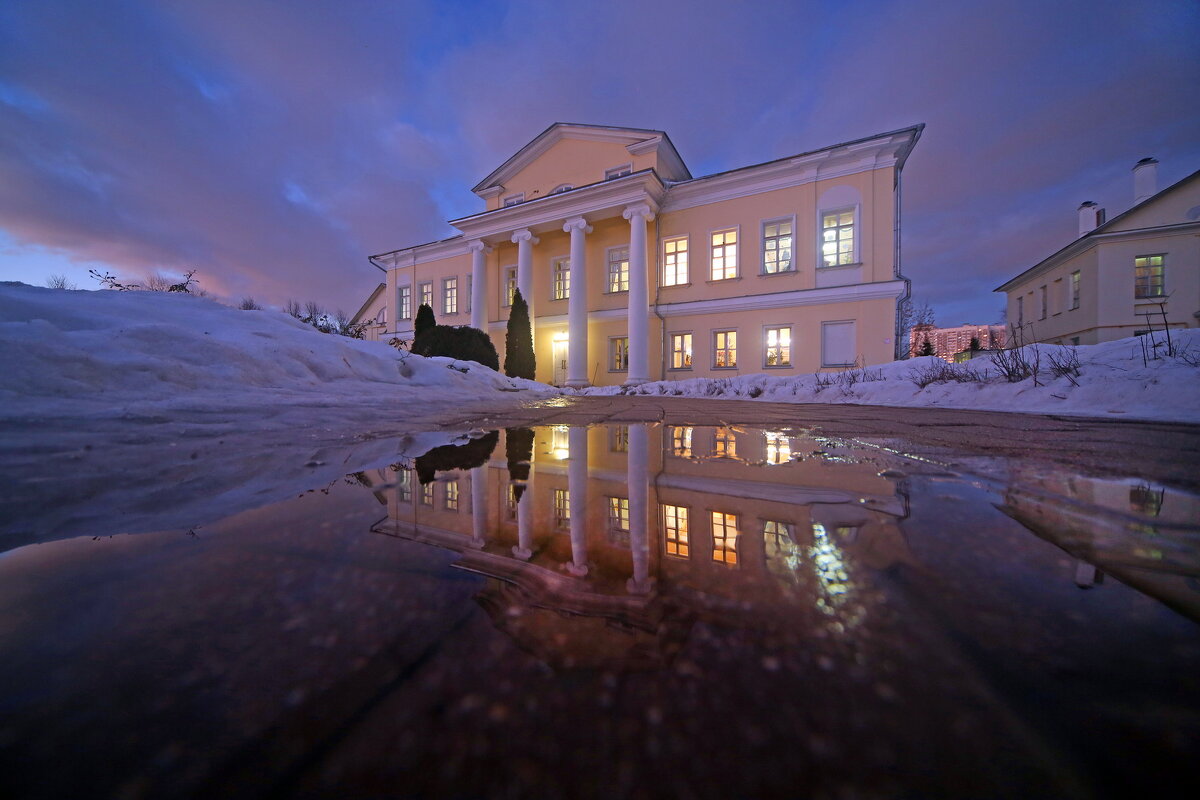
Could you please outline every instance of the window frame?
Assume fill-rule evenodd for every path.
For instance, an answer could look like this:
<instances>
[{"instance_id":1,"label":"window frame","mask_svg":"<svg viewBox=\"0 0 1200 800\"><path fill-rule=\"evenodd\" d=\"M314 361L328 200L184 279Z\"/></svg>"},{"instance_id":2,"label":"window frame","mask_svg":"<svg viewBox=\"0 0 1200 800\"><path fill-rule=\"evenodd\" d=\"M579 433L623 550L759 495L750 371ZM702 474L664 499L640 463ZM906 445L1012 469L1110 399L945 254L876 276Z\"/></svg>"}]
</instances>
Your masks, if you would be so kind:
<instances>
[{"instance_id":1,"label":"window frame","mask_svg":"<svg viewBox=\"0 0 1200 800\"><path fill-rule=\"evenodd\" d=\"M737 355L737 340L738 328L722 328L711 330L712 356L710 368L716 370L738 370ZM733 364L720 365L717 363L719 353L732 353ZM717 338L723 334L727 335L725 347L721 347ZM732 346L729 345L728 334L733 336Z\"/></svg>"},{"instance_id":2,"label":"window frame","mask_svg":"<svg viewBox=\"0 0 1200 800\"><path fill-rule=\"evenodd\" d=\"M459 293L458 284L458 276L449 276L442 279L442 312L443 316L458 315L458 298Z\"/></svg>"},{"instance_id":3,"label":"window frame","mask_svg":"<svg viewBox=\"0 0 1200 800\"><path fill-rule=\"evenodd\" d=\"M689 425L672 425L668 427L670 435L668 440L669 456L679 458L692 458L694 450L693 446L694 430L695 426Z\"/></svg>"},{"instance_id":4,"label":"window frame","mask_svg":"<svg viewBox=\"0 0 1200 800\"><path fill-rule=\"evenodd\" d=\"M501 280L499 284L501 308L511 308L514 294L517 287L517 272L518 268L515 264L501 267Z\"/></svg>"},{"instance_id":5,"label":"window frame","mask_svg":"<svg viewBox=\"0 0 1200 800\"><path fill-rule=\"evenodd\" d=\"M605 169L604 174L604 182L618 179L633 174L633 166L632 161L624 164Z\"/></svg>"},{"instance_id":6,"label":"window frame","mask_svg":"<svg viewBox=\"0 0 1200 800\"><path fill-rule=\"evenodd\" d=\"M525 201L525 192L519 192L505 196L501 200L501 208L506 208L515 206Z\"/></svg>"},{"instance_id":7,"label":"window frame","mask_svg":"<svg viewBox=\"0 0 1200 800\"><path fill-rule=\"evenodd\" d=\"M662 268L659 280L659 287L679 287L691 285L690 262L690 235L685 234L662 238ZM667 283L666 279L668 266L667 261L670 254L675 256L678 263L679 250L672 254L667 253L667 243L679 243L681 240L684 244L683 254L684 262L682 267L683 279L672 283ZM679 278L680 269L677 262L674 267L675 277Z\"/></svg>"},{"instance_id":8,"label":"window frame","mask_svg":"<svg viewBox=\"0 0 1200 800\"><path fill-rule=\"evenodd\" d=\"M1080 308L1081 286L1081 270L1075 270L1070 275L1070 305L1068 310L1075 310Z\"/></svg>"},{"instance_id":9,"label":"window frame","mask_svg":"<svg viewBox=\"0 0 1200 800\"><path fill-rule=\"evenodd\" d=\"M689 371L694 368L695 358L695 338L692 331L673 331L668 333L670 346L669 353L671 359L668 371ZM681 366L675 366L676 342L676 337L681 338L686 337L688 350L685 354L686 355L687 363ZM678 351L683 353L686 351Z\"/></svg>"},{"instance_id":10,"label":"window frame","mask_svg":"<svg viewBox=\"0 0 1200 800\"><path fill-rule=\"evenodd\" d=\"M740 248L742 241L740 229L740 224L731 226L710 230L707 237L709 261L709 271L707 283L716 283L741 279L741 267ZM735 240L732 245L734 262L732 275L720 278L714 277L714 249L718 246L713 243L713 237L719 234L727 234L731 232L735 234ZM719 246L723 248L731 247L727 242ZM722 258L727 258L727 253L723 252ZM724 266L723 271L729 271Z\"/></svg>"},{"instance_id":11,"label":"window frame","mask_svg":"<svg viewBox=\"0 0 1200 800\"><path fill-rule=\"evenodd\" d=\"M763 276L769 276L793 274L797 273L796 258L796 214L775 218L765 219L760 222L760 245L759 274ZM777 225L783 223L788 223L792 227L789 236L791 240L790 249L789 267L785 270L767 271L766 266L767 242L766 227L773 224ZM777 240L782 235L778 235L772 238Z\"/></svg>"},{"instance_id":12,"label":"window frame","mask_svg":"<svg viewBox=\"0 0 1200 800\"><path fill-rule=\"evenodd\" d=\"M564 255L551 258L551 275L552 279L551 292L551 301L569 300L570 288L570 272L569 255Z\"/></svg>"},{"instance_id":13,"label":"window frame","mask_svg":"<svg viewBox=\"0 0 1200 800\"><path fill-rule=\"evenodd\" d=\"M572 184L564 183L555 187L549 192L549 196L560 194L571 190L575 188Z\"/></svg>"},{"instance_id":14,"label":"window frame","mask_svg":"<svg viewBox=\"0 0 1200 800\"><path fill-rule=\"evenodd\" d=\"M861 254L861 203L855 203L850 205L845 205L819 209L817 215L816 259L817 269L833 269L858 266L862 265ZM851 250L851 261L844 263L839 263L828 265L824 263L825 257L823 247L824 243L825 217L832 214L840 215L847 212L852 213Z\"/></svg>"},{"instance_id":15,"label":"window frame","mask_svg":"<svg viewBox=\"0 0 1200 800\"><path fill-rule=\"evenodd\" d=\"M1134 256L1134 300L1159 300L1167 298L1166 285L1166 259L1167 253L1152 253ZM1142 279L1138 274L1139 269L1151 270L1147 284L1147 290L1153 289L1156 284L1159 292L1151 294L1143 292ZM1137 262L1143 259L1159 259L1159 264L1148 264L1143 267L1138 266ZM1154 280L1153 270L1157 269L1157 280Z\"/></svg>"},{"instance_id":16,"label":"window frame","mask_svg":"<svg viewBox=\"0 0 1200 800\"><path fill-rule=\"evenodd\" d=\"M427 281L418 283L418 292L421 302L417 305L428 305L432 309L434 306L434 292L433 294L434 281ZM428 303L426 303L426 289L428 289Z\"/></svg>"},{"instance_id":17,"label":"window frame","mask_svg":"<svg viewBox=\"0 0 1200 800\"><path fill-rule=\"evenodd\" d=\"M854 325L854 338L856 343L855 350L857 351L857 319L825 320L821 321L820 359L822 367L839 368L854 367L858 365L858 353L856 353L854 360L848 362L834 363L827 363L825 359L825 346L826 326L833 325L840 325L849 324Z\"/></svg>"},{"instance_id":18,"label":"window frame","mask_svg":"<svg viewBox=\"0 0 1200 800\"><path fill-rule=\"evenodd\" d=\"M1046 319L1048 315L1048 286L1045 283L1038 288L1038 301L1039 315L1038 320L1041 321Z\"/></svg>"},{"instance_id":19,"label":"window frame","mask_svg":"<svg viewBox=\"0 0 1200 800\"><path fill-rule=\"evenodd\" d=\"M400 320L411 320L413 317L413 306L412 302L413 296L413 287L410 283L397 287L397 304L400 314L397 319Z\"/></svg>"},{"instance_id":20,"label":"window frame","mask_svg":"<svg viewBox=\"0 0 1200 800\"><path fill-rule=\"evenodd\" d=\"M711 547L711 562L732 566L737 566L739 562L737 544L741 534L740 520L738 513L733 513L709 509L709 516ZM722 546L718 548L718 515L721 515L720 524ZM729 542L729 532L731 528L733 532L732 543ZM732 517L732 529L728 524Z\"/></svg>"},{"instance_id":21,"label":"window frame","mask_svg":"<svg viewBox=\"0 0 1200 800\"><path fill-rule=\"evenodd\" d=\"M630 244L612 246L605 249L605 288L603 294L609 295L614 294L628 294L630 281L630 264L629 260L631 249ZM613 289L612 254L621 250L625 251L623 276L625 288L621 289Z\"/></svg>"},{"instance_id":22,"label":"window frame","mask_svg":"<svg viewBox=\"0 0 1200 800\"><path fill-rule=\"evenodd\" d=\"M660 522L663 535L663 553L665 557L683 560L690 560L690 526L691 520L690 507L668 503L660 503ZM673 527L669 524L668 515L668 508L674 512L671 516L674 523Z\"/></svg>"},{"instance_id":23,"label":"window frame","mask_svg":"<svg viewBox=\"0 0 1200 800\"><path fill-rule=\"evenodd\" d=\"M608 356L607 360L609 373L628 373L629 351L629 338L627 334L623 336L608 336ZM618 353L616 347L616 342L624 341L623 354L623 359L619 362L616 357ZM623 363L622 367L613 367L616 363Z\"/></svg>"},{"instance_id":24,"label":"window frame","mask_svg":"<svg viewBox=\"0 0 1200 800\"><path fill-rule=\"evenodd\" d=\"M443 507L447 511L459 512L460 508L460 502L461 492L457 480L447 481L444 485Z\"/></svg>"},{"instance_id":25,"label":"window frame","mask_svg":"<svg viewBox=\"0 0 1200 800\"><path fill-rule=\"evenodd\" d=\"M570 528L570 503L569 490L565 488L555 487L552 493L552 511L555 530L565 530Z\"/></svg>"},{"instance_id":26,"label":"window frame","mask_svg":"<svg viewBox=\"0 0 1200 800\"><path fill-rule=\"evenodd\" d=\"M763 349L762 363L764 369L794 369L794 364L791 358L795 344L794 325L790 324L763 324L762 329L762 336L761 340ZM784 330L788 330L788 338L787 351L788 359L787 363L777 364L768 364L768 357L770 352L769 337L769 332L773 330Z\"/></svg>"}]
</instances>

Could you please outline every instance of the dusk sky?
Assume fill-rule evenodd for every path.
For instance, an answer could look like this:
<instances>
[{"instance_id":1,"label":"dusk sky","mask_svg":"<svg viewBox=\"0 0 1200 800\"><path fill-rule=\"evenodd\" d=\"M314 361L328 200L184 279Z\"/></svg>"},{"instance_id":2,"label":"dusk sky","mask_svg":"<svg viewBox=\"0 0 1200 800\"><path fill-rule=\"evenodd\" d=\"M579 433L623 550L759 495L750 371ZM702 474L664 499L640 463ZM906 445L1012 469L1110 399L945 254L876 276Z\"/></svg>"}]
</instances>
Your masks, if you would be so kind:
<instances>
[{"instance_id":1,"label":"dusk sky","mask_svg":"<svg viewBox=\"0 0 1200 800\"><path fill-rule=\"evenodd\" d=\"M997 321L1002 303L993 288L1075 238L1079 202L1093 199L1115 216L1133 203L1131 166L1144 155L1159 158L1159 188L1200 169L1200 2L926 2L556 2L161 2L6 0L0 4L0 278L42 285L51 273L65 274L82 288L97 288L86 269L96 266L130 278L195 268L202 286L223 299L252 295L267 304L314 299L352 314L382 277L366 256L454 234L446 221L484 208L469 188L555 120L667 130L694 176L744 166L922 122L928 125L905 169L903 264L916 298L931 303L941 324Z\"/></svg>"}]
</instances>

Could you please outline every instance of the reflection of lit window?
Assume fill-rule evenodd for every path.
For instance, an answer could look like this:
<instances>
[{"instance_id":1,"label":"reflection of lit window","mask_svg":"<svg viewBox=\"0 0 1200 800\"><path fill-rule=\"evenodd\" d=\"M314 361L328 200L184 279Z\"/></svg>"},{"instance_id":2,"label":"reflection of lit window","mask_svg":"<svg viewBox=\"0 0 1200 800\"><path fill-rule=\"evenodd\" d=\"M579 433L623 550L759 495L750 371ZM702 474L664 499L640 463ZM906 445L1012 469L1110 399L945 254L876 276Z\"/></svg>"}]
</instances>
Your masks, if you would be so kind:
<instances>
[{"instance_id":1,"label":"reflection of lit window","mask_svg":"<svg viewBox=\"0 0 1200 800\"><path fill-rule=\"evenodd\" d=\"M714 455L718 457L731 458L736 458L736 442L735 435L732 429L726 427L716 428L714 444Z\"/></svg>"},{"instance_id":2,"label":"reflection of lit window","mask_svg":"<svg viewBox=\"0 0 1200 800\"><path fill-rule=\"evenodd\" d=\"M629 438L629 427L625 425L618 425L610 427L610 452L628 452Z\"/></svg>"},{"instance_id":3,"label":"reflection of lit window","mask_svg":"<svg viewBox=\"0 0 1200 800\"><path fill-rule=\"evenodd\" d=\"M1130 488L1129 500L1131 509L1146 516L1159 516L1165 495L1165 489L1154 489L1148 484L1142 484Z\"/></svg>"},{"instance_id":4,"label":"reflection of lit window","mask_svg":"<svg viewBox=\"0 0 1200 800\"><path fill-rule=\"evenodd\" d=\"M713 561L733 565L737 564L736 542L738 534L737 515L714 511L711 512L712 524L713 549L712 554Z\"/></svg>"},{"instance_id":5,"label":"reflection of lit window","mask_svg":"<svg viewBox=\"0 0 1200 800\"><path fill-rule=\"evenodd\" d=\"M459 485L457 481L453 481L445 484L445 506L446 510L456 511L459 510Z\"/></svg>"},{"instance_id":6,"label":"reflection of lit window","mask_svg":"<svg viewBox=\"0 0 1200 800\"><path fill-rule=\"evenodd\" d=\"M809 551L811 561L823 595L818 600L818 606L826 613L832 614L836 608L844 603L852 586L842 554L838 546L828 534L824 525L819 523L812 523L813 544Z\"/></svg>"},{"instance_id":7,"label":"reflection of lit window","mask_svg":"<svg viewBox=\"0 0 1200 800\"><path fill-rule=\"evenodd\" d=\"M629 502L628 498L608 497L608 531L610 541L615 544L628 546L630 542L630 521Z\"/></svg>"},{"instance_id":8,"label":"reflection of lit window","mask_svg":"<svg viewBox=\"0 0 1200 800\"><path fill-rule=\"evenodd\" d=\"M569 458L569 428L566 426L554 426L551 430L551 454L557 459L561 460Z\"/></svg>"},{"instance_id":9,"label":"reflection of lit window","mask_svg":"<svg viewBox=\"0 0 1200 800\"><path fill-rule=\"evenodd\" d=\"M434 503L434 483L423 484L421 488L421 504L432 507Z\"/></svg>"},{"instance_id":10,"label":"reflection of lit window","mask_svg":"<svg viewBox=\"0 0 1200 800\"><path fill-rule=\"evenodd\" d=\"M692 335L689 333L671 334L671 354L672 358L671 367L674 369L690 369L692 366Z\"/></svg>"},{"instance_id":11,"label":"reflection of lit window","mask_svg":"<svg viewBox=\"0 0 1200 800\"><path fill-rule=\"evenodd\" d=\"M412 498L412 472L409 470L403 470L397 474L397 479L399 499L402 502L411 502Z\"/></svg>"},{"instance_id":12,"label":"reflection of lit window","mask_svg":"<svg viewBox=\"0 0 1200 800\"><path fill-rule=\"evenodd\" d=\"M513 521L517 519L517 499L515 491L515 484L509 483L506 488L505 503L505 512L507 521Z\"/></svg>"},{"instance_id":13,"label":"reflection of lit window","mask_svg":"<svg viewBox=\"0 0 1200 800\"><path fill-rule=\"evenodd\" d=\"M766 432L766 461L770 464L779 464L790 460L791 456L790 443L788 438L785 434L776 432Z\"/></svg>"},{"instance_id":14,"label":"reflection of lit window","mask_svg":"<svg viewBox=\"0 0 1200 800\"><path fill-rule=\"evenodd\" d=\"M560 529L568 527L570 522L570 513L569 494L567 489L557 488L553 490L554 510L555 527Z\"/></svg>"},{"instance_id":15,"label":"reflection of lit window","mask_svg":"<svg viewBox=\"0 0 1200 800\"><path fill-rule=\"evenodd\" d=\"M665 551L667 555L683 558L689 558L689 537L688 533L689 511L687 507L663 504L662 508L665 537Z\"/></svg>"},{"instance_id":16,"label":"reflection of lit window","mask_svg":"<svg viewBox=\"0 0 1200 800\"><path fill-rule=\"evenodd\" d=\"M692 436L693 428L689 426L671 427L671 455L678 457L690 458L692 454Z\"/></svg>"},{"instance_id":17,"label":"reflection of lit window","mask_svg":"<svg viewBox=\"0 0 1200 800\"><path fill-rule=\"evenodd\" d=\"M767 519L763 524L763 533L765 556L769 571L788 580L795 580L796 576L795 572L800 562L800 552L792 534L792 528L789 523Z\"/></svg>"}]
</instances>

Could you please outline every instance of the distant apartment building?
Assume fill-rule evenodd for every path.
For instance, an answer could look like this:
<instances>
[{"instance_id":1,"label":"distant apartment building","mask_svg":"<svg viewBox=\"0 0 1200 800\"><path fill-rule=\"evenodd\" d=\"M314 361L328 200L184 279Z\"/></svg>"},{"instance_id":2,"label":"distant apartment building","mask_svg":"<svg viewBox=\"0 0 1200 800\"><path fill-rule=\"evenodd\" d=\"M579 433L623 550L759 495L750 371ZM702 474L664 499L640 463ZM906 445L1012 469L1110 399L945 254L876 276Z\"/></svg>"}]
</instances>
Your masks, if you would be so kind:
<instances>
[{"instance_id":1,"label":"distant apartment building","mask_svg":"<svg viewBox=\"0 0 1200 800\"><path fill-rule=\"evenodd\" d=\"M900 269L900 179L902 166L921 135L923 124L712 175L693 177L666 133L661 130L557 123L547 128L473 188L486 208L450 223L458 232L447 239L375 255L369 259L386 274L384 291L364 316L385 321L378 337L411 339L416 308L428 303L440 324L473 326L487 332L502 353L512 300L518 288L529 307L539 381L576 387L767 372L789 375L893 361L907 346L899 334L897 307L910 293Z\"/></svg>"},{"instance_id":2,"label":"distant apartment building","mask_svg":"<svg viewBox=\"0 0 1200 800\"><path fill-rule=\"evenodd\" d=\"M979 350L992 350L1004 348L1007 340L1005 325L970 324L954 327L915 327L909 332L909 356L919 356L926 339L931 343L934 355L952 364L955 360L955 355L970 349L972 339L977 340Z\"/></svg>"},{"instance_id":3,"label":"distant apartment building","mask_svg":"<svg viewBox=\"0 0 1200 800\"><path fill-rule=\"evenodd\" d=\"M1008 325L1026 342L1047 342L1059 344L1092 344L1128 337L1152 329L1195 327L1200 323L1200 170L1161 191L1157 190L1157 160L1147 157L1134 166L1134 206L1106 222L1106 211L1090 200L1079 207L1079 238L995 290L1006 292Z\"/></svg>"}]
</instances>

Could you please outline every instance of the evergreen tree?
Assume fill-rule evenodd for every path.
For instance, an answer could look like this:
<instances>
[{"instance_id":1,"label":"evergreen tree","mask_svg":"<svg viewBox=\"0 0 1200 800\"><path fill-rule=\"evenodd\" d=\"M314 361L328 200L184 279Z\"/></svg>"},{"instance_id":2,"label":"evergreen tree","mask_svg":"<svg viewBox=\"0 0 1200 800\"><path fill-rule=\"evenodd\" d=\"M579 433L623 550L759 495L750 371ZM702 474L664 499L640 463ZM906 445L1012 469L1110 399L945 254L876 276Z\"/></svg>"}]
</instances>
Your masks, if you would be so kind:
<instances>
[{"instance_id":1,"label":"evergreen tree","mask_svg":"<svg viewBox=\"0 0 1200 800\"><path fill-rule=\"evenodd\" d=\"M507 328L505 350L505 372L506 376L534 379L536 364L527 304L518 288L514 293Z\"/></svg>"},{"instance_id":2,"label":"evergreen tree","mask_svg":"<svg viewBox=\"0 0 1200 800\"><path fill-rule=\"evenodd\" d=\"M976 336L972 336L969 343L969 351L975 352L981 350L981 344L979 338Z\"/></svg>"},{"instance_id":3,"label":"evergreen tree","mask_svg":"<svg viewBox=\"0 0 1200 800\"><path fill-rule=\"evenodd\" d=\"M418 309L414 324L414 337L418 337L425 331L434 327L436 323L433 310L429 305L422 303Z\"/></svg>"},{"instance_id":4,"label":"evergreen tree","mask_svg":"<svg viewBox=\"0 0 1200 800\"><path fill-rule=\"evenodd\" d=\"M933 345L929 338L925 337L918 353L919 356L932 356L936 355Z\"/></svg>"}]
</instances>

